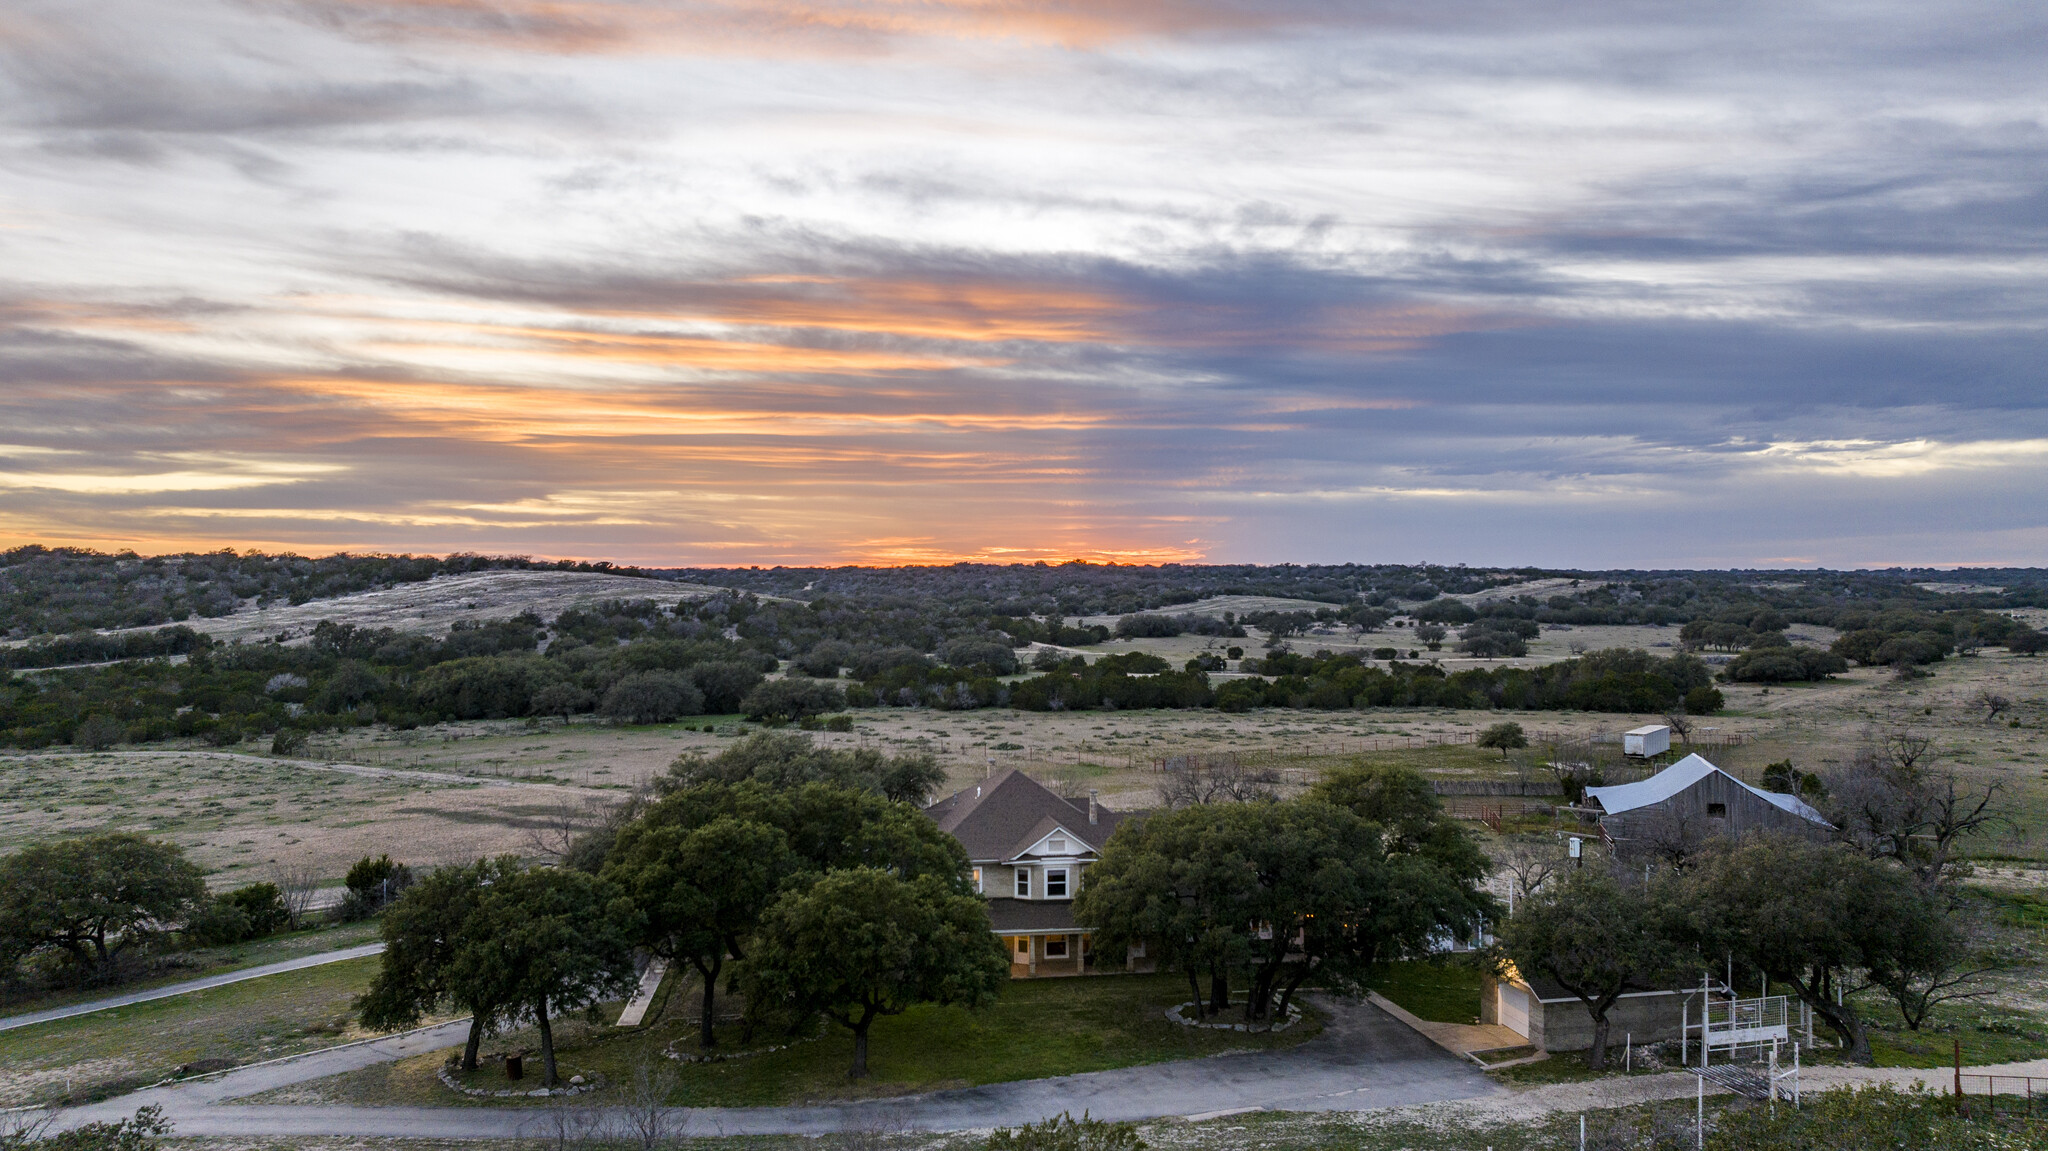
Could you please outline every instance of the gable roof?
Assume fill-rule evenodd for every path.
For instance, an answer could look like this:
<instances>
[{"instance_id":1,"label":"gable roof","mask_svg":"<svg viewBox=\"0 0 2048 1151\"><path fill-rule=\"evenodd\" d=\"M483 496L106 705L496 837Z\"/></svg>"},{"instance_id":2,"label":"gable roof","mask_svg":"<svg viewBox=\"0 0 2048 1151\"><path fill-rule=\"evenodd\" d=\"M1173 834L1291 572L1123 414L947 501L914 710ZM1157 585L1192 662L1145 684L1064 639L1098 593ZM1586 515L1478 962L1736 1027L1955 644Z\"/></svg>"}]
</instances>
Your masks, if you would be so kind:
<instances>
[{"instance_id":1,"label":"gable roof","mask_svg":"<svg viewBox=\"0 0 2048 1151\"><path fill-rule=\"evenodd\" d=\"M1614 815L1662 803L1687 790L1710 776L1719 775L1764 801L1788 813L1824 826L1831 826L1821 813L1795 796L1765 791L1740 781L1694 752L1649 779L1627 784L1586 788L1586 795L1599 803L1605 814Z\"/></svg>"},{"instance_id":2,"label":"gable roof","mask_svg":"<svg viewBox=\"0 0 2048 1151\"><path fill-rule=\"evenodd\" d=\"M968 788L928 806L926 813L943 829L961 842L971 860L1008 860L1034 845L1057 825L1062 827L1098 850L1125 816L1097 804L1097 823L1089 824L1086 801L1075 802L1060 796L1016 769L1008 769L982 784Z\"/></svg>"}]
</instances>

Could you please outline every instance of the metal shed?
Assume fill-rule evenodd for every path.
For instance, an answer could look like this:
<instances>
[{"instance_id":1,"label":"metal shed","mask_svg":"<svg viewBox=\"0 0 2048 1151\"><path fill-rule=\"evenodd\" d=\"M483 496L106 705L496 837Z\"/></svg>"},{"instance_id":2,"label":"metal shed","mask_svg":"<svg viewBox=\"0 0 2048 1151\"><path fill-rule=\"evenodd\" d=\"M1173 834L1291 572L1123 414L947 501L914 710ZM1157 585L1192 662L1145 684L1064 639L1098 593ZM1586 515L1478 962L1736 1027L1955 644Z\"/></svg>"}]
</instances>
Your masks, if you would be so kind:
<instances>
[{"instance_id":1,"label":"metal shed","mask_svg":"<svg viewBox=\"0 0 2048 1151\"><path fill-rule=\"evenodd\" d=\"M1810 831L1832 828L1824 815L1795 796L1768 792L1743 782L1694 753L1648 779L1629 784L1586 788L1587 801L1601 812L1601 826L1609 839L1617 841L1669 833L1672 828L1686 829L1695 834L1710 831L1736 835L1758 829Z\"/></svg>"},{"instance_id":2,"label":"metal shed","mask_svg":"<svg viewBox=\"0 0 2048 1151\"><path fill-rule=\"evenodd\" d=\"M1671 727L1664 725L1647 725L1624 732L1624 755L1647 758L1661 754L1670 749Z\"/></svg>"}]
</instances>

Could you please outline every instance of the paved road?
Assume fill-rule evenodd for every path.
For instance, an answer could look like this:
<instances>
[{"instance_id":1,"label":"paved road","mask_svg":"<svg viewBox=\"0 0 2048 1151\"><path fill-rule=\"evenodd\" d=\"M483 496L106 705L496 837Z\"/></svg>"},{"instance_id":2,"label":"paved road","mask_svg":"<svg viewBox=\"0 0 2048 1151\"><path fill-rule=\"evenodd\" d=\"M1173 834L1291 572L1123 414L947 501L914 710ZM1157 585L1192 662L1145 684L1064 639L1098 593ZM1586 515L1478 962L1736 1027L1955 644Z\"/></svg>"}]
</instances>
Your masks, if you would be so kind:
<instances>
[{"instance_id":1,"label":"paved road","mask_svg":"<svg viewBox=\"0 0 2048 1151\"><path fill-rule=\"evenodd\" d=\"M1261 1108L1297 1111L1355 1110L1503 1094L1475 1066L1462 1062L1369 1004L1321 1002L1331 1018L1324 1034L1298 1047L1003 1084L867 1103L808 1107L688 1109L677 1114L697 1134L824 1134L870 1126L943 1131L1021 1124L1069 1111L1117 1121ZM389 1107L294 1105L234 1105L228 1100L459 1043L468 1025L458 1022L405 1035L230 1072L215 1079L156 1088L61 1114L64 1125L125 1116L144 1104L161 1104L181 1136L406 1136L429 1138L501 1138L535 1134L549 1118L547 1108Z\"/></svg>"},{"instance_id":2,"label":"paved road","mask_svg":"<svg viewBox=\"0 0 2048 1151\"><path fill-rule=\"evenodd\" d=\"M281 973L379 954L385 949L382 941L340 950L315 954L77 1004L13 1016L0 1018L0 1031L4 1031L221 986Z\"/></svg>"}]
</instances>

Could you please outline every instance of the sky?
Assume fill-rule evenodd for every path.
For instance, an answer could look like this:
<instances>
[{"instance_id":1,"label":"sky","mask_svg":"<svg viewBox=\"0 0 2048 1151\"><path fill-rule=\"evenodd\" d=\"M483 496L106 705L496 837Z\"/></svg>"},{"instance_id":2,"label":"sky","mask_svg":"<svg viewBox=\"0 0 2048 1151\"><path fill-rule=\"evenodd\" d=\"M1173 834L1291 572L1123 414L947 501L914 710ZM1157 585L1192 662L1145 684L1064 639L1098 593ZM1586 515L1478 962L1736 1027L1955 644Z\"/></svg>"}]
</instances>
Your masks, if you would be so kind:
<instances>
[{"instance_id":1,"label":"sky","mask_svg":"<svg viewBox=\"0 0 2048 1151\"><path fill-rule=\"evenodd\" d=\"M0 542L123 548L483 552L689 565L993 561L1450 562L1588 567L2048 565L2048 7L2025 3L1155 0L0 0Z\"/></svg>"}]
</instances>

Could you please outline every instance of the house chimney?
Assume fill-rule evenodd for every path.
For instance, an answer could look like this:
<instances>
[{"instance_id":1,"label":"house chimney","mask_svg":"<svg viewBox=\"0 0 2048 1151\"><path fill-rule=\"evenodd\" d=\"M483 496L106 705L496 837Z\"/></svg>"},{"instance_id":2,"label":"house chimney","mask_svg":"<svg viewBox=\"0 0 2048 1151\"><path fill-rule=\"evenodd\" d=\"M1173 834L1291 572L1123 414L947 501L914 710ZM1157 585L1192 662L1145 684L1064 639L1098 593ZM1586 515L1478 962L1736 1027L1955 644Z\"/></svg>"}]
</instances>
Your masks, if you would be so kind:
<instances>
[{"instance_id":1,"label":"house chimney","mask_svg":"<svg viewBox=\"0 0 2048 1151\"><path fill-rule=\"evenodd\" d=\"M1090 789L1088 807L1088 823L1095 826L1098 822L1098 806L1097 801L1098 793L1097 789Z\"/></svg>"}]
</instances>

